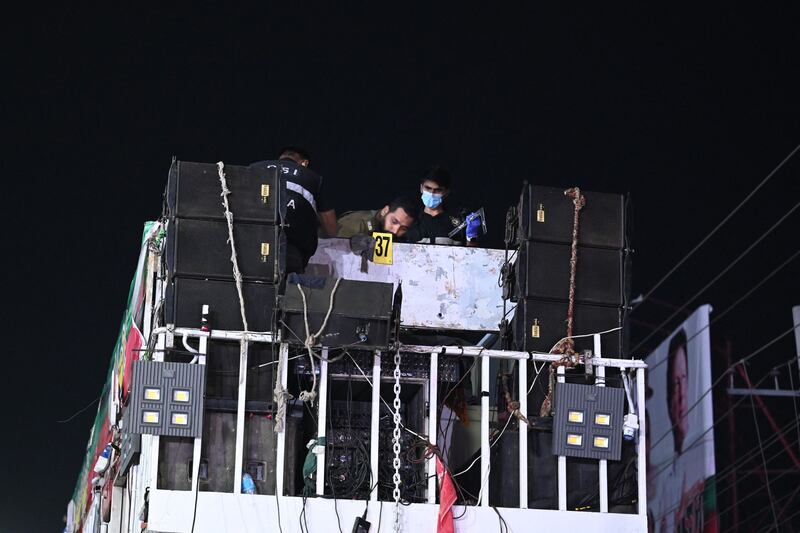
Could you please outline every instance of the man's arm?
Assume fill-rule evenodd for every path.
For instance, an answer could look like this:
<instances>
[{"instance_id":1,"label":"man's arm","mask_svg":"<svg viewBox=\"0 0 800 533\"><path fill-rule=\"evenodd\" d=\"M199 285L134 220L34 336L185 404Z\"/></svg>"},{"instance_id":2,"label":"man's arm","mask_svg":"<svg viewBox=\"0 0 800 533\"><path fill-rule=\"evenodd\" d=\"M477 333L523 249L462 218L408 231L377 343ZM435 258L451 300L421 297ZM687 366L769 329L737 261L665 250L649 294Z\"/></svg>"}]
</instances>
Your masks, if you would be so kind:
<instances>
[{"instance_id":1,"label":"man's arm","mask_svg":"<svg viewBox=\"0 0 800 533\"><path fill-rule=\"evenodd\" d=\"M336 214L334 209L330 209L330 210L318 212L318 216L321 227L326 237L335 237L337 234L337 221Z\"/></svg>"}]
</instances>

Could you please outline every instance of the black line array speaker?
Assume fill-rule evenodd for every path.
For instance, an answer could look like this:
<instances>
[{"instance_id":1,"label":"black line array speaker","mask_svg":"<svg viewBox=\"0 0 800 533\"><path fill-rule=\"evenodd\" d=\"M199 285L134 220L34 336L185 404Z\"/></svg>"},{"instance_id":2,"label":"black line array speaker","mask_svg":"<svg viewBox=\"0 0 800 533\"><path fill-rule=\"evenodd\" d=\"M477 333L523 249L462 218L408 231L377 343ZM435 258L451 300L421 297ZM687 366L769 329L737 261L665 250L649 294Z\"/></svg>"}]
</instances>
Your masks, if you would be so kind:
<instances>
[{"instance_id":1,"label":"black line array speaker","mask_svg":"<svg viewBox=\"0 0 800 533\"><path fill-rule=\"evenodd\" d=\"M517 207L516 218L509 218L507 233L514 235L518 248L513 274L504 292L517 303L511 330L517 350L548 352L565 336L570 284L570 266L575 205L572 199L564 194L565 189L525 184ZM627 246L625 199L623 195L582 191L586 202L580 212L579 221L573 326L573 335L586 335L620 327L624 329L602 335L602 352L607 357L622 357L628 352L625 332L630 270L630 255ZM575 338L576 350L593 350L593 338Z\"/></svg>"},{"instance_id":2,"label":"black line array speaker","mask_svg":"<svg viewBox=\"0 0 800 533\"><path fill-rule=\"evenodd\" d=\"M167 196L170 217L215 220L225 221L221 198L221 186L217 164L174 161L170 169ZM278 187L282 185L276 168L269 172L255 166L224 165L224 172L230 193L229 197L230 211L234 213L236 221L264 224L275 224L279 220ZM284 199L286 194L280 194Z\"/></svg>"},{"instance_id":3,"label":"black line array speaker","mask_svg":"<svg viewBox=\"0 0 800 533\"><path fill-rule=\"evenodd\" d=\"M566 319L568 307L568 302L527 299L518 302L515 312L514 333L517 349L524 351L532 351L549 353L556 343L566 335ZM605 331L626 325L626 316L622 307L576 304L573 311L573 334L578 335ZM601 347L603 356L616 358L626 352L625 338L621 329L601 336ZM594 350L592 337L582 337L574 339L576 351Z\"/></svg>"},{"instance_id":4,"label":"black line array speaker","mask_svg":"<svg viewBox=\"0 0 800 533\"><path fill-rule=\"evenodd\" d=\"M521 298L535 298L568 301L569 294L571 246L566 244L557 244L533 241L524 241L520 244L519 257L516 263L516 278L519 291L516 297ZM578 268L576 274L576 301L581 303L616 306L623 306L624 280L626 254L620 250L578 246Z\"/></svg>"},{"instance_id":5,"label":"black line array speaker","mask_svg":"<svg viewBox=\"0 0 800 533\"><path fill-rule=\"evenodd\" d=\"M169 220L166 242L166 260L169 274L165 307L165 321L180 327L199 327L202 305L210 305L210 324L213 329L244 330L241 318L239 297L234 282L228 226L221 195L222 189L217 164L173 161L169 174L166 203ZM280 281L285 265L285 238L279 224L281 199L285 193L285 181L280 179L277 167L224 165L224 171L229 192L228 198L233 224L232 228L238 263L243 280L243 296L248 326L251 331L268 331L272 329L273 312L276 305L276 284Z\"/></svg>"},{"instance_id":6,"label":"black line array speaker","mask_svg":"<svg viewBox=\"0 0 800 533\"><path fill-rule=\"evenodd\" d=\"M563 188L539 186L525 184L518 205L519 216L517 237L520 242L526 240L571 244L574 212L574 205L572 199L566 196ZM581 191L587 201L580 214L580 232L579 241L581 245L622 250L625 246L625 200L623 195L617 194Z\"/></svg>"}]
</instances>

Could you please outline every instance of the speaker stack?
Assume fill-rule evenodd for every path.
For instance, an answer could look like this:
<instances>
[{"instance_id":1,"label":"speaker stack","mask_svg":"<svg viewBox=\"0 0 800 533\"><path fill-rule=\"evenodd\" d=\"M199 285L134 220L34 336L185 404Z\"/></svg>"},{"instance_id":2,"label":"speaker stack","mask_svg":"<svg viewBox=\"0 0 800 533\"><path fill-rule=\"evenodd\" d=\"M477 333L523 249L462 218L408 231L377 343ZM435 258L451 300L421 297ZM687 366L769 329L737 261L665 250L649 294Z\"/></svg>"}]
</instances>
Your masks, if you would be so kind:
<instances>
[{"instance_id":1,"label":"speaker stack","mask_svg":"<svg viewBox=\"0 0 800 533\"><path fill-rule=\"evenodd\" d=\"M202 304L210 305L209 323L213 329L243 330L239 299L233 275L228 225L225 217L218 169L215 164L174 161L170 169L167 197L169 223L167 234L167 262L169 277L165 306L166 321L178 327L199 327ZM279 204L277 199L280 194L277 168L225 165L224 170L229 191L228 200L233 217L233 232L239 267L243 280L243 297L249 330L254 331L270 331L276 291L285 259L285 241L279 227Z\"/></svg>"},{"instance_id":2,"label":"speaker stack","mask_svg":"<svg viewBox=\"0 0 800 533\"><path fill-rule=\"evenodd\" d=\"M572 199L564 194L564 189L525 184L516 211L516 219L510 221L518 249L514 271L514 286L506 291L517 303L512 329L516 350L550 352L556 343L565 336L570 284L570 265L575 205ZM627 249L625 199L623 195L582 191L585 201L579 220L573 335L589 334L625 326L629 268L629 255ZM607 357L623 357L627 346L623 329L602 335L602 353ZM593 349L593 337L574 339L575 350Z\"/></svg>"},{"instance_id":3,"label":"speaker stack","mask_svg":"<svg viewBox=\"0 0 800 533\"><path fill-rule=\"evenodd\" d=\"M165 254L168 273L164 307L165 323L179 327L200 328L203 304L209 305L208 323L212 329L241 331L245 329L241 317L239 296L234 278L228 224L225 215L219 171L216 164L173 161L169 173L166 200L168 222ZM285 239L280 226L280 205L285 197L285 188L275 167L224 165L224 172L229 192L228 201L233 218L232 228L242 284L243 300L249 331L272 331L277 295L285 264ZM233 492L234 473L230 467L235 450L239 373L239 341L209 340L206 364L206 382L200 476L200 491ZM245 437L245 469L250 472L261 493L274 492L275 450L274 439L270 440L273 408L272 393L274 382L271 361L277 358L277 347L262 343L250 343L248 350ZM294 421L288 421L290 437L297 433ZM191 448L191 443L173 443L178 446Z\"/></svg>"}]
</instances>

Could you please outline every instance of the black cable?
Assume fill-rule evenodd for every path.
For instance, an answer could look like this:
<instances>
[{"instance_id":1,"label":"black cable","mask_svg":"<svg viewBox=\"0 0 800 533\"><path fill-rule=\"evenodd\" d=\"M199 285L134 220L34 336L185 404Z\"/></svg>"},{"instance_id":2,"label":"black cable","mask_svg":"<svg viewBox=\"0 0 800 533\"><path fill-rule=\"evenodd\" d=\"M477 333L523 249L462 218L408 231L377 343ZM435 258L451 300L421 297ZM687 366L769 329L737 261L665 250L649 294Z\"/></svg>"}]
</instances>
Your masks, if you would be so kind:
<instances>
[{"instance_id":1,"label":"black cable","mask_svg":"<svg viewBox=\"0 0 800 533\"><path fill-rule=\"evenodd\" d=\"M738 467L753 460L758 453L758 449L746 453L746 454L727 466L719 472L714 474L715 482L725 479L734 473ZM767 440L765 446L770 446L779 440L781 436L792 429L794 425L798 424L798 420L785 426L778 433ZM678 509L681 503L673 505L654 518L658 519ZM721 511L717 510L718 516L726 513L736 506L736 503ZM717 497L726 492L730 487L720 489L717 493ZM780 451L770 457L769 461L776 458L783 453ZM749 496L740 500L740 502L750 497ZM654 475L654 477L659 476L660 472ZM750 496L757 494L751 492ZM668 466L673 463L668 463Z\"/></svg>"},{"instance_id":2,"label":"black cable","mask_svg":"<svg viewBox=\"0 0 800 533\"><path fill-rule=\"evenodd\" d=\"M499 521L500 525L500 532L503 533L507 533L509 530L508 526L506 522L497 508L498 507L492 506L491 508L493 509L498 516Z\"/></svg>"},{"instance_id":3,"label":"black cable","mask_svg":"<svg viewBox=\"0 0 800 533\"><path fill-rule=\"evenodd\" d=\"M753 195L782 168L785 163L791 159L800 148L799 144L746 196L744 200L737 205L722 221L687 254L642 297L642 299L631 312L635 311L639 306L651 296L656 289L664 283L672 274L716 233Z\"/></svg>"},{"instance_id":4,"label":"black cable","mask_svg":"<svg viewBox=\"0 0 800 533\"><path fill-rule=\"evenodd\" d=\"M190 530L191 533L194 533L197 511L198 495L200 482L198 478L197 480L193 480L196 484L195 488L193 513L191 529ZM199 479L199 474L198 477Z\"/></svg>"},{"instance_id":5,"label":"black cable","mask_svg":"<svg viewBox=\"0 0 800 533\"><path fill-rule=\"evenodd\" d=\"M699 406L701 402L727 375L730 372L739 364L744 364L751 359L799 327L799 325L790 328L784 331L772 339L743 358L729 366L711 385L687 410L685 417L694 409ZM674 424L663 434L656 440L652 442L651 447L653 448L657 445L672 432L680 421ZM784 365L797 358L793 358L777 366ZM716 425L716 421L712 426Z\"/></svg>"},{"instance_id":6,"label":"black cable","mask_svg":"<svg viewBox=\"0 0 800 533\"><path fill-rule=\"evenodd\" d=\"M721 271L709 282L704 286L680 307L676 310L652 332L636 345L630 352L634 353L654 335L659 330L667 324L676 316L683 311L702 294L747 255L776 228L794 212L800 206L800 202L798 202L776 222L747 247L743 252L732 261L728 262L725 268Z\"/></svg>"},{"instance_id":7,"label":"black cable","mask_svg":"<svg viewBox=\"0 0 800 533\"><path fill-rule=\"evenodd\" d=\"M280 509L279 498L277 492L276 492L275 496L277 513L278 525L280 533L283 533L282 529L281 518Z\"/></svg>"},{"instance_id":8,"label":"black cable","mask_svg":"<svg viewBox=\"0 0 800 533\"><path fill-rule=\"evenodd\" d=\"M782 263L763 278L743 295L721 312L715 312L712 320L702 328L700 329L687 339L687 346L695 338L721 319L743 301L758 289L792 261L800 255L800 250L798 250ZM648 372L651 372L666 362L669 358L665 358L655 364L648 367Z\"/></svg>"}]
</instances>

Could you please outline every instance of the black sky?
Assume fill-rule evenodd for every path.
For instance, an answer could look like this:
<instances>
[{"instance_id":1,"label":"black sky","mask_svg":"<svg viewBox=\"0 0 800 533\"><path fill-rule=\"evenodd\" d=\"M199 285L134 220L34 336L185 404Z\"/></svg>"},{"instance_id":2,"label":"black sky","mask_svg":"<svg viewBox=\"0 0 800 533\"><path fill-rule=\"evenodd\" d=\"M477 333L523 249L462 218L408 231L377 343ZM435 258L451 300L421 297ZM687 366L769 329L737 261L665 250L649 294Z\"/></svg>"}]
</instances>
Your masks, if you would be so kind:
<instances>
[{"instance_id":1,"label":"black sky","mask_svg":"<svg viewBox=\"0 0 800 533\"><path fill-rule=\"evenodd\" d=\"M161 11L91 11L66 5L10 17L3 38L4 175L4 404L12 422L3 424L0 478L0 531L58 531L78 473L95 409L66 424L57 423L90 402L101 390L135 265L143 221L157 217L171 157L195 161L245 164L274 156L278 146L297 143L310 148L314 167L332 183L332 201L339 210L377 208L397 193L413 191L420 172L435 161L447 165L455 175L455 194L463 206L488 208L491 246L501 246L503 211L516 201L522 181L631 194L634 201L634 295L648 290L800 142L800 18L796 7L656 9L632 4L615 10L592 9L432 7L370 8L365 4L348 12L314 8L249 10L190 5ZM653 296L680 306L799 201L800 154L785 166L727 226ZM800 304L796 260L711 331L713 336L729 336L739 358L792 325L790 306ZM798 249L797 212L697 301L722 310ZM793 340L787 337L754 366L756 374L793 355ZM640 321L658 324L670 311L653 301L642 307ZM641 323L634 330L634 340L647 334Z\"/></svg>"}]
</instances>

